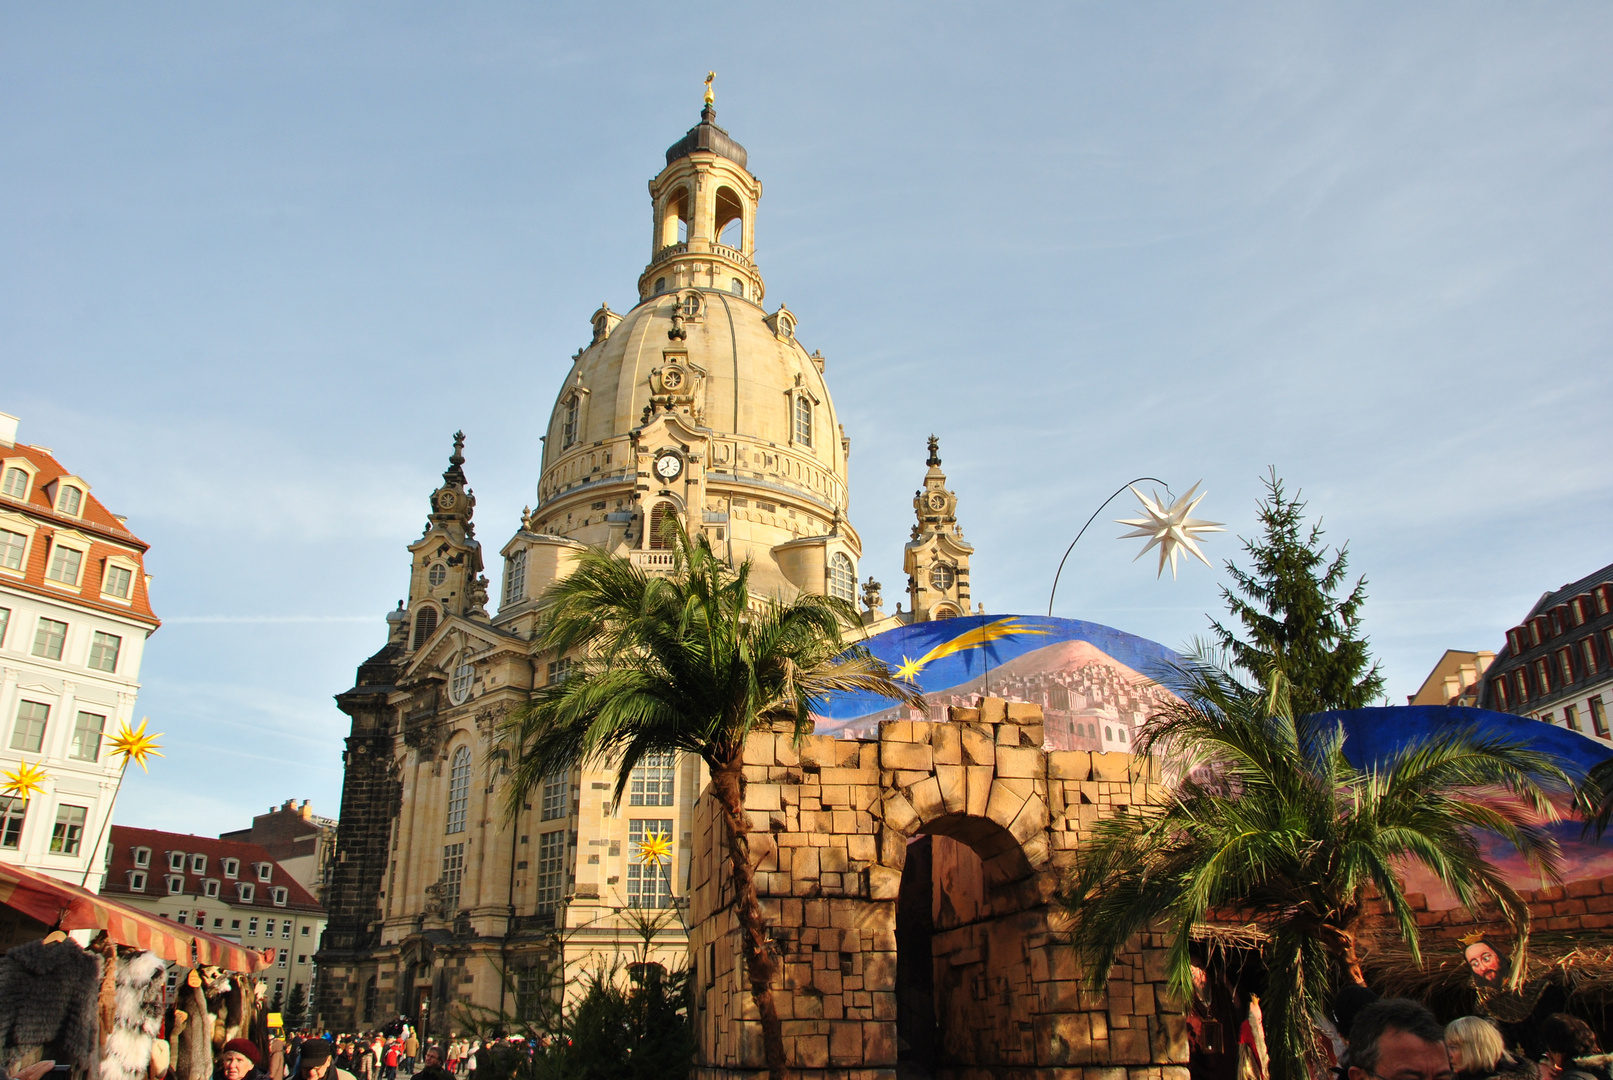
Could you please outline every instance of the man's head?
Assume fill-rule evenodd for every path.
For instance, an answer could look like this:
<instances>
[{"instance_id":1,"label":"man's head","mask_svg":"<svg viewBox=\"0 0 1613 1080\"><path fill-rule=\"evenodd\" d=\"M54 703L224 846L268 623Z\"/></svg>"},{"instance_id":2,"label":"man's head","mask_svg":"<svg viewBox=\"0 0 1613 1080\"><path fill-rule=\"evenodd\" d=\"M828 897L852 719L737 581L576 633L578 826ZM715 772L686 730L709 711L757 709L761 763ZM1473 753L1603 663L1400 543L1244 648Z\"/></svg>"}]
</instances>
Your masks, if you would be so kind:
<instances>
[{"instance_id":1,"label":"man's head","mask_svg":"<svg viewBox=\"0 0 1613 1080\"><path fill-rule=\"evenodd\" d=\"M321 1039L310 1039L302 1042L299 1075L306 1080L323 1080L329 1070L331 1064L332 1048L330 1043Z\"/></svg>"},{"instance_id":2,"label":"man's head","mask_svg":"<svg viewBox=\"0 0 1613 1080\"><path fill-rule=\"evenodd\" d=\"M1425 1006L1406 999L1387 999L1370 1004L1358 1014L1349 1032L1349 1080L1450 1080L1452 1073L1443 1028Z\"/></svg>"},{"instance_id":3,"label":"man's head","mask_svg":"<svg viewBox=\"0 0 1613 1080\"><path fill-rule=\"evenodd\" d=\"M443 1062L443 1055L441 1049L435 1045L427 1048L424 1054L424 1061L427 1066L440 1066Z\"/></svg>"},{"instance_id":4,"label":"man's head","mask_svg":"<svg viewBox=\"0 0 1613 1080\"><path fill-rule=\"evenodd\" d=\"M1472 972L1475 981L1486 987L1499 988L1505 976L1505 953L1490 942L1481 938L1465 945L1464 956Z\"/></svg>"},{"instance_id":5,"label":"man's head","mask_svg":"<svg viewBox=\"0 0 1613 1080\"><path fill-rule=\"evenodd\" d=\"M1598 1055L1600 1051L1595 1033L1584 1021L1570 1015L1558 1013L1548 1017L1539 1027L1539 1036L1554 1064L1561 1067L1573 1059Z\"/></svg>"}]
</instances>

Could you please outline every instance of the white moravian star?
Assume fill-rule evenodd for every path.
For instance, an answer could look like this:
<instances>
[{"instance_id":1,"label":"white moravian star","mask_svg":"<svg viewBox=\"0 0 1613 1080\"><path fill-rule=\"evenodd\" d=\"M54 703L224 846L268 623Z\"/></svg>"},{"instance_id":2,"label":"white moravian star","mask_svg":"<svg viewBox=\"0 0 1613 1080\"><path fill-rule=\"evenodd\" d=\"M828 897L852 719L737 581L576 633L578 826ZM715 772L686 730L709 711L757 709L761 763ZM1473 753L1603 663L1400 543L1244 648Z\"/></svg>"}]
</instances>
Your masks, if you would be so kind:
<instances>
[{"instance_id":1,"label":"white moravian star","mask_svg":"<svg viewBox=\"0 0 1613 1080\"><path fill-rule=\"evenodd\" d=\"M1208 566L1212 565L1195 542L1195 537L1200 534L1225 531L1221 523L1193 518L1191 514L1207 492L1194 496L1201 480L1168 507L1156 492L1152 498L1131 487L1141 504L1145 517L1134 519L1116 519L1119 524L1134 526L1133 530L1119 538L1148 537L1150 541L1134 559L1139 558L1158 545L1160 549L1157 577L1161 576L1168 560L1175 580L1177 573L1177 562L1184 548Z\"/></svg>"}]
</instances>

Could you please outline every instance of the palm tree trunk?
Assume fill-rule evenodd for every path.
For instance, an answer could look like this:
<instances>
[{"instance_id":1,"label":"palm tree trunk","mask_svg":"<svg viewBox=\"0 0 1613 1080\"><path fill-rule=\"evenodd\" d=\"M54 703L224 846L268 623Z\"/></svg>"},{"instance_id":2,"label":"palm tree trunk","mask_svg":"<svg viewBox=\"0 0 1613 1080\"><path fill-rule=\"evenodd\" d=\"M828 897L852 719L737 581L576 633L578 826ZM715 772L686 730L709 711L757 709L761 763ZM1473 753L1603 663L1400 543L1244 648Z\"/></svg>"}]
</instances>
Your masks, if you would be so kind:
<instances>
[{"instance_id":1,"label":"palm tree trunk","mask_svg":"<svg viewBox=\"0 0 1613 1080\"><path fill-rule=\"evenodd\" d=\"M786 1065L781 1025L770 982L778 969L769 939L756 888L754 872L749 860L748 836L750 824L744 805L745 780L740 755L736 753L711 771L712 789L725 818L729 840L729 854L735 891L735 912L742 931L742 950L752 994L760 1016L765 1062L771 1080L783 1080Z\"/></svg>"},{"instance_id":2,"label":"palm tree trunk","mask_svg":"<svg viewBox=\"0 0 1613 1080\"><path fill-rule=\"evenodd\" d=\"M1326 924L1320 926L1320 935L1325 946L1340 964L1347 978L1358 986L1366 987L1367 985L1359 960L1357 949L1356 935L1350 930Z\"/></svg>"}]
</instances>

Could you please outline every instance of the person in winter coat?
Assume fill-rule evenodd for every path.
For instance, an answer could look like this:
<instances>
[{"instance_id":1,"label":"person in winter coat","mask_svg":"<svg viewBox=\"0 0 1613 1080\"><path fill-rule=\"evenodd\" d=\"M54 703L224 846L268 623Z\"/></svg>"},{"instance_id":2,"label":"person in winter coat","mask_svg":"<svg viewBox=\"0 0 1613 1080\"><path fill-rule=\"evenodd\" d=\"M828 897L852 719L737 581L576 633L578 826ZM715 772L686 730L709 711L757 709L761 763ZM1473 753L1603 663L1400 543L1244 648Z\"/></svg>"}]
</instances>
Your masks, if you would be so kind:
<instances>
[{"instance_id":1,"label":"person in winter coat","mask_svg":"<svg viewBox=\"0 0 1613 1080\"><path fill-rule=\"evenodd\" d=\"M330 1042L322 1039L306 1039L301 1046L297 1080L356 1080L351 1073L335 1067L333 1047Z\"/></svg>"},{"instance_id":2,"label":"person in winter coat","mask_svg":"<svg viewBox=\"0 0 1613 1080\"><path fill-rule=\"evenodd\" d=\"M1445 1041L1456 1080L1536 1080L1538 1070L1532 1062L1518 1060L1506 1052L1502 1035L1492 1022L1478 1016L1466 1016L1453 1021L1445 1027Z\"/></svg>"},{"instance_id":3,"label":"person in winter coat","mask_svg":"<svg viewBox=\"0 0 1613 1080\"><path fill-rule=\"evenodd\" d=\"M444 1066L444 1052L440 1046L427 1046L424 1052L423 1067L414 1075L414 1080L452 1080L451 1075Z\"/></svg>"},{"instance_id":4,"label":"person in winter coat","mask_svg":"<svg viewBox=\"0 0 1613 1080\"><path fill-rule=\"evenodd\" d=\"M1610 1080L1610 1058L1601 1053L1595 1034L1585 1022L1568 1014L1556 1013L1548 1017L1540 1026L1539 1033L1551 1063L1556 1071L1556 1080Z\"/></svg>"},{"instance_id":5,"label":"person in winter coat","mask_svg":"<svg viewBox=\"0 0 1613 1080\"><path fill-rule=\"evenodd\" d=\"M213 1080L267 1080L262 1070L262 1054L258 1047L248 1039L236 1038L225 1043L220 1053Z\"/></svg>"},{"instance_id":6,"label":"person in winter coat","mask_svg":"<svg viewBox=\"0 0 1613 1080\"><path fill-rule=\"evenodd\" d=\"M411 1073L414 1072L420 1045L419 1040L411 1028L404 1041L404 1058L402 1063L405 1070Z\"/></svg>"}]
</instances>

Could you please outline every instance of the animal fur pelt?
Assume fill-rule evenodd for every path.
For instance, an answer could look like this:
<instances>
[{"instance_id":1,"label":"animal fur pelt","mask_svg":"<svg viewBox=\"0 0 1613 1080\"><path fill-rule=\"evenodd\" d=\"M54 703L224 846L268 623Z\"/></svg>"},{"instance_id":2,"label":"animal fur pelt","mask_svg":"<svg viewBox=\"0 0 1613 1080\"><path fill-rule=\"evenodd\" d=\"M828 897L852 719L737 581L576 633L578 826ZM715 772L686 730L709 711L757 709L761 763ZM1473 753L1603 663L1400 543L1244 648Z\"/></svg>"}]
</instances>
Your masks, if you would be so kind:
<instances>
[{"instance_id":1,"label":"animal fur pelt","mask_svg":"<svg viewBox=\"0 0 1613 1080\"><path fill-rule=\"evenodd\" d=\"M191 986L188 973L180 978L177 1008L187 1014L186 1022L178 1032L173 1055L173 1070L176 1080L210 1080L214 1067L212 1033L212 1027L202 986Z\"/></svg>"},{"instance_id":2,"label":"animal fur pelt","mask_svg":"<svg viewBox=\"0 0 1613 1080\"><path fill-rule=\"evenodd\" d=\"M57 943L31 942L10 949L0 961L0 1059L11 1059L19 1048L48 1046L52 1056L88 1068L96 1060L100 966L98 959L69 939Z\"/></svg>"},{"instance_id":3,"label":"animal fur pelt","mask_svg":"<svg viewBox=\"0 0 1613 1080\"><path fill-rule=\"evenodd\" d=\"M147 1076L151 1060L153 1042L161 1030L164 1000L163 978L166 968L164 961L151 952L142 952L119 962L117 967L114 1018L112 1028L106 1035L102 1061L102 1080L141 1080Z\"/></svg>"}]
</instances>

